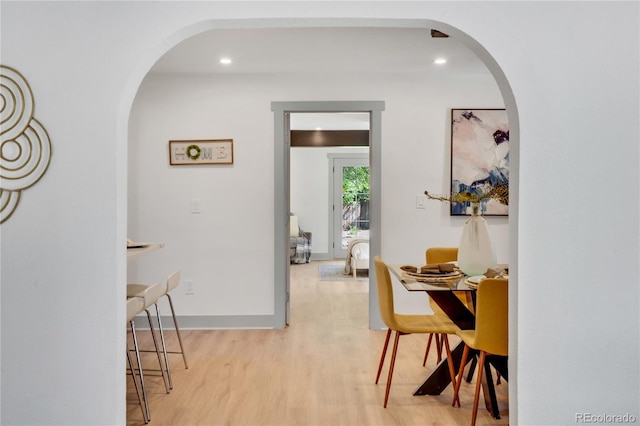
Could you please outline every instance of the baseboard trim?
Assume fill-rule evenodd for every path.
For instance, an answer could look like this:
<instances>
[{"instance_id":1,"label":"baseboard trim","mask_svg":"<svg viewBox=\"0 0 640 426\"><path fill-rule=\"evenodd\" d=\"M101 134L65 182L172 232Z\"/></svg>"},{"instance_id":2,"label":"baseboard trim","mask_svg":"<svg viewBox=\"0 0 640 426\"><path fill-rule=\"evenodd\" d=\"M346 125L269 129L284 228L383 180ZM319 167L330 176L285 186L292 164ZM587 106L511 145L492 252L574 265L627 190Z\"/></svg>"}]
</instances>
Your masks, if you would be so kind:
<instances>
[{"instance_id":1,"label":"baseboard trim","mask_svg":"<svg viewBox=\"0 0 640 426\"><path fill-rule=\"evenodd\" d=\"M177 320L181 330L200 330L223 329L274 329L274 315L240 315L218 316L197 316L178 316ZM135 323L136 329L145 330L150 329L146 315L135 317ZM172 330L175 329L172 316L161 316L163 328ZM155 314L151 316L155 321ZM154 320L154 327L157 326Z\"/></svg>"},{"instance_id":2,"label":"baseboard trim","mask_svg":"<svg viewBox=\"0 0 640 426\"><path fill-rule=\"evenodd\" d=\"M312 251L310 258L312 260L330 260L332 259L328 252L326 253L313 253Z\"/></svg>"}]
</instances>

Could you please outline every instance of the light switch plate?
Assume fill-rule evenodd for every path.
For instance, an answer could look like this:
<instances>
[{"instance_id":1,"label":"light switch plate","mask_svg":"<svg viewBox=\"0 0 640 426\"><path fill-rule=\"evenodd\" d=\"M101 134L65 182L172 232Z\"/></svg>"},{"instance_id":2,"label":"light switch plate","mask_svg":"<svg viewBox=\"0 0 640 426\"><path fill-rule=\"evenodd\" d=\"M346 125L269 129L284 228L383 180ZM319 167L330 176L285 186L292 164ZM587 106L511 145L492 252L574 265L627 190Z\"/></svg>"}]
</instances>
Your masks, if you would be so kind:
<instances>
[{"instance_id":1,"label":"light switch plate","mask_svg":"<svg viewBox=\"0 0 640 426\"><path fill-rule=\"evenodd\" d=\"M200 199L192 199L191 202L191 213L194 214L199 214L200 212Z\"/></svg>"},{"instance_id":2,"label":"light switch plate","mask_svg":"<svg viewBox=\"0 0 640 426\"><path fill-rule=\"evenodd\" d=\"M427 198L425 195L419 195L417 196L416 197L416 208L419 209L424 209L426 208L426 204Z\"/></svg>"}]
</instances>

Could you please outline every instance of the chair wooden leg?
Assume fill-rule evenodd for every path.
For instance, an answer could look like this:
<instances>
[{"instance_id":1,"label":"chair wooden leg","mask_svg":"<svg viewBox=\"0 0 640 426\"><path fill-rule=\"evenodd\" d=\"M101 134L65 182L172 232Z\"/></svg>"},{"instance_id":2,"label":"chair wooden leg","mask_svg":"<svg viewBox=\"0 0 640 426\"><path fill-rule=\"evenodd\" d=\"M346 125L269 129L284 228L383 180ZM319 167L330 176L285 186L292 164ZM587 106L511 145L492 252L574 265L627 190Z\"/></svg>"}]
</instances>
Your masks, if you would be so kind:
<instances>
[{"instance_id":1,"label":"chair wooden leg","mask_svg":"<svg viewBox=\"0 0 640 426\"><path fill-rule=\"evenodd\" d=\"M446 333L443 337L444 344L446 352L448 366L451 379L451 381L453 389L455 389L456 385L455 368L453 363L452 356L448 339ZM458 399L458 406L459 404L459 397ZM456 402L454 399L454 403Z\"/></svg>"},{"instance_id":2,"label":"chair wooden leg","mask_svg":"<svg viewBox=\"0 0 640 426\"><path fill-rule=\"evenodd\" d=\"M482 377L485 363L486 351L480 351L478 366L478 372L474 400L472 415L471 426L475 426L477 415L479 399L480 390L482 385Z\"/></svg>"},{"instance_id":3,"label":"chair wooden leg","mask_svg":"<svg viewBox=\"0 0 640 426\"><path fill-rule=\"evenodd\" d=\"M384 408L386 408L392 379L395 362L399 339L400 335L400 331L396 331L390 366L389 369L388 377L385 394L384 404Z\"/></svg>"},{"instance_id":4,"label":"chair wooden leg","mask_svg":"<svg viewBox=\"0 0 640 426\"><path fill-rule=\"evenodd\" d=\"M430 333L428 339L428 340L422 365L425 366L427 360L434 334L432 333Z\"/></svg>"},{"instance_id":5,"label":"chair wooden leg","mask_svg":"<svg viewBox=\"0 0 640 426\"><path fill-rule=\"evenodd\" d=\"M442 358L442 338L440 334L436 334L436 338L437 358L437 363L440 363Z\"/></svg>"},{"instance_id":6,"label":"chair wooden leg","mask_svg":"<svg viewBox=\"0 0 640 426\"><path fill-rule=\"evenodd\" d=\"M375 383L376 384L378 383L381 372L386 354L387 349L390 338L391 333L391 329L388 329L385 340L380 360L376 378Z\"/></svg>"},{"instance_id":7,"label":"chair wooden leg","mask_svg":"<svg viewBox=\"0 0 640 426\"><path fill-rule=\"evenodd\" d=\"M457 378L455 382L454 396L453 397L452 406L456 407L456 402L459 407L460 406L459 395L459 390L464 374L464 368L469 354L470 348L466 345L465 345L459 369L459 373Z\"/></svg>"}]
</instances>

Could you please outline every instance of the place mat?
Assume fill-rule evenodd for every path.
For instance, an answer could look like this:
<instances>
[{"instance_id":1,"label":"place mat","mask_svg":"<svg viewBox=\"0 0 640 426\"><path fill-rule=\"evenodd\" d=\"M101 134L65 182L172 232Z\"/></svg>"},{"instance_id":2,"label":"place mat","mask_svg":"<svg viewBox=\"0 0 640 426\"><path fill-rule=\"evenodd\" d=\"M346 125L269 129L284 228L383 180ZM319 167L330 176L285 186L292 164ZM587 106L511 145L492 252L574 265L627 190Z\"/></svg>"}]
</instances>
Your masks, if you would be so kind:
<instances>
[{"instance_id":1,"label":"place mat","mask_svg":"<svg viewBox=\"0 0 640 426\"><path fill-rule=\"evenodd\" d=\"M465 279L465 283L469 288L473 289L477 289L479 284L480 280L476 280L480 277L479 276L475 276L473 277L469 277ZM509 280L508 279L508 275L501 275L497 277L494 278L500 278ZM489 278L490 277L482 276L485 278Z\"/></svg>"},{"instance_id":2,"label":"place mat","mask_svg":"<svg viewBox=\"0 0 640 426\"><path fill-rule=\"evenodd\" d=\"M447 275L455 272L459 272L459 268L455 265L451 263L442 263L440 264L435 264L419 266L410 265L406 265L400 266L400 269L407 273L418 274L422 276L439 275Z\"/></svg>"},{"instance_id":3,"label":"place mat","mask_svg":"<svg viewBox=\"0 0 640 426\"><path fill-rule=\"evenodd\" d=\"M448 284L449 281L455 281L461 278L464 275L459 271L443 274L424 274L414 273L403 271L404 276L418 281L433 284L441 283L444 284Z\"/></svg>"},{"instance_id":4,"label":"place mat","mask_svg":"<svg viewBox=\"0 0 640 426\"><path fill-rule=\"evenodd\" d=\"M436 273L421 273L408 271L404 271L403 270L404 274L414 277L427 278L433 277L442 278L456 277L462 275L461 272L457 271L450 272Z\"/></svg>"},{"instance_id":5,"label":"place mat","mask_svg":"<svg viewBox=\"0 0 640 426\"><path fill-rule=\"evenodd\" d=\"M466 280L465 278L465 285L470 288L473 289L477 289L479 283L476 283L469 281L468 277Z\"/></svg>"}]
</instances>

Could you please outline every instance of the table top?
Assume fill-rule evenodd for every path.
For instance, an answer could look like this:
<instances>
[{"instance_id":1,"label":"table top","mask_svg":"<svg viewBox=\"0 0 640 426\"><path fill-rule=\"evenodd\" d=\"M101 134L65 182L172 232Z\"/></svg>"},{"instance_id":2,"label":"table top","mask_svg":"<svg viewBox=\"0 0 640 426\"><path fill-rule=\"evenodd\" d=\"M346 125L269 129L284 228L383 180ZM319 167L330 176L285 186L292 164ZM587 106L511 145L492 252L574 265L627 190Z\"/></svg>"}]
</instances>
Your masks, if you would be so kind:
<instances>
[{"instance_id":1,"label":"table top","mask_svg":"<svg viewBox=\"0 0 640 426\"><path fill-rule=\"evenodd\" d=\"M423 282L405 273L401 268L402 265L388 265L389 269L392 273L402 284L408 291L450 291L454 290L459 291L476 291L476 286L471 286L467 285L467 276L462 275L457 278L453 278L445 279L446 277L439 281L435 282Z\"/></svg>"},{"instance_id":2,"label":"table top","mask_svg":"<svg viewBox=\"0 0 640 426\"><path fill-rule=\"evenodd\" d=\"M127 246L127 259L130 260L143 254L145 254L153 251L158 250L164 247L164 243L158 242L137 242L131 244Z\"/></svg>"}]
</instances>

